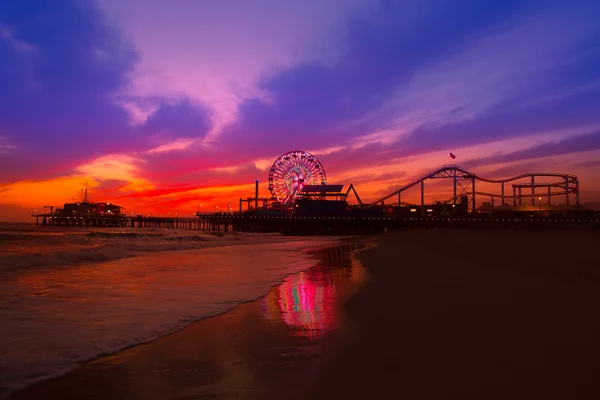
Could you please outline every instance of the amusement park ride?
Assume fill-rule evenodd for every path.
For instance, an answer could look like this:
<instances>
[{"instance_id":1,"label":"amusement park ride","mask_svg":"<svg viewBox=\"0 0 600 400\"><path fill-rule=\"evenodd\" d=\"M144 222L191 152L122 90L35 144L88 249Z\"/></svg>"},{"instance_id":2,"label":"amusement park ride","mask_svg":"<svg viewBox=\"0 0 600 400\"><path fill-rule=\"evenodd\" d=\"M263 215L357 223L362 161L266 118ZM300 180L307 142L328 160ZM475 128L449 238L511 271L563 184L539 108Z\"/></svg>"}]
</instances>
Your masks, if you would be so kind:
<instances>
[{"instance_id":1,"label":"amusement park ride","mask_svg":"<svg viewBox=\"0 0 600 400\"><path fill-rule=\"evenodd\" d=\"M284 206L290 206L300 194L306 185L326 185L326 174L322 165L316 157L306 151L296 150L284 154L274 161L269 173L269 190L274 198Z\"/></svg>"},{"instance_id":2,"label":"amusement park ride","mask_svg":"<svg viewBox=\"0 0 600 400\"><path fill-rule=\"evenodd\" d=\"M561 228L568 225L597 226L600 221L596 212L579 208L579 180L575 175L554 173L528 173L505 179L488 179L469 172L456 165L444 166L409 183L371 203L364 204L352 184L343 192L343 185L328 184L324 167L314 155L302 150L296 150L284 154L276 159L270 170L268 179L270 198L259 198L259 180L255 181L255 196L240 200L240 213L232 213L230 204L226 212L206 213L198 213L192 218L142 216L125 216L120 207L109 203L94 203L87 201L87 191L82 202L68 204L53 213L51 208L40 214L32 213L37 225L50 226L157 228L173 228L211 231L280 232L286 234L359 234L391 231L401 229L441 229L520 228L526 226L545 228L553 226ZM425 181L442 178L451 179L453 183L452 198L425 205ZM420 204L402 202L402 195L406 190L420 186ZM556 207L550 204L554 196L564 196L565 203ZM482 197L490 198L492 206L484 204L478 208L476 201ZM352 192L357 203L350 204L349 197ZM547 196L547 202L542 213L542 198ZM501 205L493 208L494 199L500 199ZM507 185L512 185L512 194L506 193ZM523 199L531 199L531 205L523 204ZM570 205L571 195L574 195L575 205ZM490 189L494 184L499 192ZM248 207L243 210L244 201Z\"/></svg>"},{"instance_id":3,"label":"amusement park ride","mask_svg":"<svg viewBox=\"0 0 600 400\"><path fill-rule=\"evenodd\" d=\"M495 198L501 198L501 204L506 204L505 184L519 180L529 178L531 183L522 183L512 184L512 206L521 206L523 198L531 198L531 204L535 206L535 199L543 196L548 198L548 204L552 204L551 197L565 195L565 205L570 203L569 193L574 193L576 206L579 207L579 181L576 176L568 174L550 173L527 173L504 179L488 179L468 172L456 165L442 167L430 173L371 203L370 207L374 206L397 195L399 205L401 198L401 193L417 184L421 184L421 200L423 204L425 181L429 179L449 178L453 179L453 197L447 202L457 203L457 199L464 195L469 196L471 209L476 209L476 200L478 195L490 198L493 206ZM476 187L477 181L501 185L501 193L477 192ZM542 183L536 182L536 178L556 178L560 180L549 183ZM547 188L547 193L536 193L536 189L542 187ZM523 188L529 188L531 193L523 193ZM457 186L462 192L457 192ZM556 187L556 191L551 190Z\"/></svg>"},{"instance_id":4,"label":"amusement park ride","mask_svg":"<svg viewBox=\"0 0 600 400\"><path fill-rule=\"evenodd\" d=\"M240 212L243 212L242 203L247 202L247 210L255 212L268 209L294 212L310 203L313 209L319 203L322 208L331 208L331 202L337 202L341 208L348 207L348 196L352 191L358 203L350 208L371 209L389 209L394 206L399 212L402 205L419 207L423 216L427 210L425 202L425 181L444 178L453 180L453 196L442 203L455 207L460 206L470 211L477 210L477 200L483 197L490 199L492 208L496 200L500 200L500 205L510 208L524 206L523 199L531 199L531 206L540 205L542 197L547 199L547 205L551 206L553 197L563 196L565 205L570 205L570 195L574 196L575 207L579 209L579 180L575 175L559 173L527 173L504 179L489 179L467 171L456 165L446 165L431 172L368 204L362 202L353 185L349 185L348 191L342 192L343 185L328 185L325 170L321 162L311 153L301 150L295 150L283 154L274 161L269 173L268 181L271 198L258 198L258 181L256 181L256 193L254 198L240 199ZM407 189L420 185L420 205L402 203L402 195ZM500 192L494 193L490 191L489 184L497 185ZM488 189L484 191L478 190L480 182L488 185ZM512 194L506 191L508 185L512 186Z\"/></svg>"},{"instance_id":5,"label":"amusement park ride","mask_svg":"<svg viewBox=\"0 0 600 400\"><path fill-rule=\"evenodd\" d=\"M328 185L324 168L320 161L311 153L301 150L296 150L285 153L276 159L270 169L268 180L268 189L271 194L272 198L258 198L258 179L256 183L255 198L240 199L240 212L244 211L241 205L246 202L249 210L253 209L250 204L254 203L254 211L259 210L258 203L262 204L261 209L267 209L285 211L298 211L302 203L314 205L318 203L323 207L327 207L336 202L338 207L347 208L347 198L352 191L359 205L363 205L354 187L351 184L346 192L342 192L343 185Z\"/></svg>"}]
</instances>

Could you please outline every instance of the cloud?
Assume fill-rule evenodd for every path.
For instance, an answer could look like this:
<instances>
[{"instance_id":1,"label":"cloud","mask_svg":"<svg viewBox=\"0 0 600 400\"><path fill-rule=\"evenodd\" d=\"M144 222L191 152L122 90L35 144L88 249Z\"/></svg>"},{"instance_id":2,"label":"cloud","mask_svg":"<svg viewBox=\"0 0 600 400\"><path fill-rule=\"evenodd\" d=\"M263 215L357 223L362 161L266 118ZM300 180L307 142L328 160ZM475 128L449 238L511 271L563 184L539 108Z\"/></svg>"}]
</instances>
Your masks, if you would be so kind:
<instances>
[{"instance_id":1,"label":"cloud","mask_svg":"<svg viewBox=\"0 0 600 400\"><path fill-rule=\"evenodd\" d=\"M224 129L219 145L234 149L241 141L250 154L263 156L298 147L308 149L344 145L362 145L375 142L394 147L408 155L456 146L470 145L562 126L600 121L594 107L600 104L597 87L598 69L591 66L600 60L600 54L594 53L593 39L599 37L600 29L585 7L525 7L479 10L479 23L457 17L465 26L444 22L453 11L444 6L437 12L425 6L407 10L392 3L385 3L376 14L349 23L338 62L328 65L318 62L302 63L263 77L258 86L268 95L247 100L239 105L237 121ZM434 33L424 32L418 23L435 26ZM533 99L540 99L536 107L531 107Z\"/></svg>"},{"instance_id":2,"label":"cloud","mask_svg":"<svg viewBox=\"0 0 600 400\"><path fill-rule=\"evenodd\" d=\"M123 91L127 94L142 97L186 97L210 105L212 118L217 129L234 120L237 107L244 98L263 95L256 82L265 71L288 67L312 59L329 63L337 57L337 41L343 32L342 28L347 18L375 8L378 0L307 0L300 2L283 2L276 0L261 0L250 2L226 0L215 2L199 2L180 0L167 3L155 0L133 0L129 1L101 0L100 4L135 44L141 54L141 61L132 73L132 83ZM157 34L158 26L168 26Z\"/></svg>"},{"instance_id":3,"label":"cloud","mask_svg":"<svg viewBox=\"0 0 600 400\"><path fill-rule=\"evenodd\" d=\"M250 162L229 164L220 159L218 152L208 149L200 154L187 150L164 153L153 153L145 157L146 162L140 165L138 175L151 181L175 184L184 184L212 186L252 183L256 179L266 179L268 172L268 168L262 169L257 168L254 162Z\"/></svg>"},{"instance_id":4,"label":"cloud","mask_svg":"<svg viewBox=\"0 0 600 400\"><path fill-rule=\"evenodd\" d=\"M583 7L558 7L528 10L524 14L492 27L476 40L450 56L415 73L407 84L399 86L390 102L367 117L371 119L397 115L389 123L397 128L395 132L384 137L389 141L394 137L401 138L400 144L418 150L425 147L438 148L450 144L461 145L488 141L517 134L527 134L527 129L539 129L545 125L560 123L571 117L573 110L564 104L584 103L584 99L598 105L598 70L585 63L600 61L600 54L592 43L600 37L600 29L594 18L588 14L590 10ZM590 115L591 103L576 112L584 118L599 121L598 115ZM546 104L546 108L521 110L520 107Z\"/></svg>"},{"instance_id":5,"label":"cloud","mask_svg":"<svg viewBox=\"0 0 600 400\"><path fill-rule=\"evenodd\" d=\"M25 0L0 4L0 86L4 90L0 100L0 182L87 175L103 183L118 180L131 182L119 194L176 188L239 187L267 175L271 159L297 147L312 152L322 161L329 176L336 181L365 180L366 192L384 189L400 170L412 176L451 151L469 155L475 165L489 165L557 154L556 142L565 155L587 147L598 150L595 137L577 138L582 127L600 124L600 57L597 1L572 4L464 0L458 3L433 1L312 1L295 4L269 0L252 3L180 1L175 5L153 0L82 2L40 2ZM538 135L561 130L573 132L543 146L534 143ZM506 138L528 138L506 152Z\"/></svg>"},{"instance_id":6,"label":"cloud","mask_svg":"<svg viewBox=\"0 0 600 400\"><path fill-rule=\"evenodd\" d=\"M4 40L15 52L21 55L33 54L37 52L37 48L35 46L16 37L15 36L11 28L5 25L0 22L0 40Z\"/></svg>"},{"instance_id":7,"label":"cloud","mask_svg":"<svg viewBox=\"0 0 600 400\"><path fill-rule=\"evenodd\" d=\"M118 191L127 187L130 183L128 180L112 179L101 180L100 184L95 187L93 191L100 192L111 192Z\"/></svg>"},{"instance_id":8,"label":"cloud","mask_svg":"<svg viewBox=\"0 0 600 400\"><path fill-rule=\"evenodd\" d=\"M164 188L155 189L139 192L128 194L122 197L133 198L152 198L165 196L170 195L186 193L198 190L210 186L189 186L185 187L179 186L172 186Z\"/></svg>"},{"instance_id":9,"label":"cloud","mask_svg":"<svg viewBox=\"0 0 600 400\"><path fill-rule=\"evenodd\" d=\"M0 84L3 93L0 97L0 129L4 134L0 146L3 155L19 147L19 155L10 154L0 160L0 182L28 179L40 179L72 174L81 165L108 154L141 152L170 143L180 137L202 139L211 126L205 108L184 98L174 101L152 98L152 114L142 125L132 126L128 114L121 105L125 100L133 104L137 99L119 97L120 90L129 83L129 76L138 59L138 54L92 2L39 2L26 0L17 2L1 2L0 7L2 22L0 29ZM24 53L35 53L33 58L23 57ZM36 82L35 90L30 89L32 80ZM140 108L148 101L139 99ZM22 51L14 51L18 43Z\"/></svg>"},{"instance_id":10,"label":"cloud","mask_svg":"<svg viewBox=\"0 0 600 400\"><path fill-rule=\"evenodd\" d=\"M507 139L539 135L544 132L553 132L559 130L567 130L580 131L583 127L600 124L600 116L592 110L596 107L600 107L600 97L593 94L583 94L579 97L567 100L551 108L541 108L533 110L511 109L509 105L494 110L473 120L468 120L431 128L424 126L415 130L387 147L396 155L413 155L442 150L454 151L459 148L499 141Z\"/></svg>"},{"instance_id":11,"label":"cloud","mask_svg":"<svg viewBox=\"0 0 600 400\"><path fill-rule=\"evenodd\" d=\"M7 139L2 136L0 136L0 154L9 154L16 150L18 148L17 147L9 143Z\"/></svg>"},{"instance_id":12,"label":"cloud","mask_svg":"<svg viewBox=\"0 0 600 400\"><path fill-rule=\"evenodd\" d=\"M149 117L143 127L144 132L149 135L160 135L167 134L172 136L176 135L180 137L193 137L200 138L210 129L211 123L205 110L199 107L191 105L187 99L176 104L164 104L154 113Z\"/></svg>"},{"instance_id":13,"label":"cloud","mask_svg":"<svg viewBox=\"0 0 600 400\"><path fill-rule=\"evenodd\" d=\"M600 167L600 159L595 159L597 160L592 160L581 162L576 164L575 167L579 168L596 167Z\"/></svg>"},{"instance_id":14,"label":"cloud","mask_svg":"<svg viewBox=\"0 0 600 400\"><path fill-rule=\"evenodd\" d=\"M481 173L476 174L489 179L503 179L516 176L525 173L532 172L536 171L539 167L539 162L518 162L511 164L507 165L503 165Z\"/></svg>"},{"instance_id":15,"label":"cloud","mask_svg":"<svg viewBox=\"0 0 600 400\"><path fill-rule=\"evenodd\" d=\"M41 170L34 165L43 163L49 170L58 165L65 169L69 168L74 160L81 160L104 152L127 140L125 133L127 114L110 100L110 95L126 82L128 73L135 61L135 54L105 22L92 3L39 2L25 0L17 2L1 2L0 9L4 26L9 26L11 34L7 36L5 27L3 36L11 39L13 45L7 47L0 44L0 86L3 92L0 98L0 129L9 134L7 139L15 145L27 150L20 153L18 160L1 159L0 167L13 167L12 178L31 177ZM16 39L28 45L20 48L35 49L35 57L30 59L13 50ZM31 80L36 82L35 90L31 90Z\"/></svg>"},{"instance_id":16,"label":"cloud","mask_svg":"<svg viewBox=\"0 0 600 400\"><path fill-rule=\"evenodd\" d=\"M122 154L110 154L112 155L103 156L83 165L78 166L76 169L77 172L84 175L93 177L95 179L100 181L116 179L126 181L130 181L135 178L134 174L135 174L141 161L137 158Z\"/></svg>"},{"instance_id":17,"label":"cloud","mask_svg":"<svg viewBox=\"0 0 600 400\"><path fill-rule=\"evenodd\" d=\"M344 180L349 184L357 185L364 184L370 184L378 182L384 182L392 180L396 180L405 178L408 175L406 171L393 171L395 172L379 173L381 174L374 173L370 173L358 175L350 176Z\"/></svg>"},{"instance_id":18,"label":"cloud","mask_svg":"<svg viewBox=\"0 0 600 400\"><path fill-rule=\"evenodd\" d=\"M154 151L168 151L176 149L183 149L190 145L195 141L202 140L212 127L212 123L206 110L202 105L192 105L188 99L184 99L174 104L163 102L153 114L149 116L144 124L138 128L150 142L154 142L158 143L160 147Z\"/></svg>"},{"instance_id":19,"label":"cloud","mask_svg":"<svg viewBox=\"0 0 600 400\"><path fill-rule=\"evenodd\" d=\"M468 164L472 167L480 165L485 165L535 159L540 158L554 156L561 156L567 154L595 150L600 150L600 131L596 131L585 134L569 137L559 141L548 142L513 152L485 157L470 161Z\"/></svg>"}]
</instances>

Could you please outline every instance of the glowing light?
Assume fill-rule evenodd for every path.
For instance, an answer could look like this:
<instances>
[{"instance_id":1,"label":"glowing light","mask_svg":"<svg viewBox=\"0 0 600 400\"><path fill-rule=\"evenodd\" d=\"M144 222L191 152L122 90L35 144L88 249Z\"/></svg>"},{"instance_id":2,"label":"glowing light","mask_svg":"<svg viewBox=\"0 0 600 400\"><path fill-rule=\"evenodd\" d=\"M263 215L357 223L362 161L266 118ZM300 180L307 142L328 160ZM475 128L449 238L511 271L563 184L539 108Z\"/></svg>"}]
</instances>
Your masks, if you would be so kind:
<instances>
[{"instance_id":1,"label":"glowing light","mask_svg":"<svg viewBox=\"0 0 600 400\"><path fill-rule=\"evenodd\" d=\"M316 338L321 336L332 327L335 321L333 317L334 316L333 303L332 299L335 295L335 291L332 285L321 285L316 281L308 278L307 273L303 273L292 277L281 284L278 290L278 304L282 314L282 319L287 325L299 328L298 335Z\"/></svg>"}]
</instances>

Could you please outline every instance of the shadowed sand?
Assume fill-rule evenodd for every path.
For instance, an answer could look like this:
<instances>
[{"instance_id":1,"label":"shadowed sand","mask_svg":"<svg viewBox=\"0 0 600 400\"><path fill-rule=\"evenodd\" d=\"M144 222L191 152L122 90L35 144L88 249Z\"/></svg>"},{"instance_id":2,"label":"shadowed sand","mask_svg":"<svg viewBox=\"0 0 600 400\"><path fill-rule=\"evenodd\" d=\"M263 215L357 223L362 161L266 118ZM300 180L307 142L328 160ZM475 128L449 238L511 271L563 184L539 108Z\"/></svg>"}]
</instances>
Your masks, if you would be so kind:
<instances>
[{"instance_id":1,"label":"shadowed sand","mask_svg":"<svg viewBox=\"0 0 600 400\"><path fill-rule=\"evenodd\" d=\"M355 337L338 350L315 389L313 398L388 398L392 392L395 398L416 399L470 398L475 399L549 399L599 398L598 374L600 370L600 324L598 318L600 307L600 233L587 231L504 231L488 232L466 231L420 231L379 237L380 247L361 254L372 278L366 290L352 299L347 308L350 320L355 322Z\"/></svg>"},{"instance_id":2,"label":"shadowed sand","mask_svg":"<svg viewBox=\"0 0 600 400\"><path fill-rule=\"evenodd\" d=\"M600 304L600 232L580 231L412 231L375 237L378 246L356 254L369 272L365 288L340 307L366 278L362 266L347 255L350 248L322 254L323 262L311 271L292 277L261 300L245 304L228 313L199 322L173 335L87 364L63 378L35 386L14 396L19 399L46 398L128 398L137 399L248 398L255 399L372 398L549 399L598 398L597 376L600 371L600 323L597 318Z\"/></svg>"}]
</instances>

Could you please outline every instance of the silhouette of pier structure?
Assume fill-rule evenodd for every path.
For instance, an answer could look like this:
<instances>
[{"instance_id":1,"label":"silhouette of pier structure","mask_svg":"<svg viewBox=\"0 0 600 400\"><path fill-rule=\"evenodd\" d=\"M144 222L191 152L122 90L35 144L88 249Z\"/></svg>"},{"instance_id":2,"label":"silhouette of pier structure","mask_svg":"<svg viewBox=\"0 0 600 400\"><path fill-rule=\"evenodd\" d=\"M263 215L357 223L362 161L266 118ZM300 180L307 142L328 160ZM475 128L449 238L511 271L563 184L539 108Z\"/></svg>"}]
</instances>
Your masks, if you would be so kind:
<instances>
[{"instance_id":1,"label":"silhouette of pier structure","mask_svg":"<svg viewBox=\"0 0 600 400\"><path fill-rule=\"evenodd\" d=\"M580 209L579 180L575 175L556 173L527 173L504 179L489 179L470 172L456 165L445 165L406 184L371 203L363 203L352 184L345 193L340 185L318 185L306 186L306 190L299 192L295 202L287 209L272 199L258 198L258 180L256 184L255 196L240 200L240 212L231 212L231 204L227 212L203 213L198 212L193 218L111 215L70 215L66 213L52 213L52 208L43 213L34 215L37 225L64 227L162 228L225 232L235 231L250 232L281 232L287 234L361 234L410 229L477 229L562 228L572 226L599 226L600 215L596 212ZM436 179L450 179L452 183L452 198L434 205L425 203L425 182ZM401 201L405 190L420 186L420 204L407 204ZM559 210L541 207L541 196L547 199L547 204L551 206L553 198L562 197L567 207ZM491 199L491 208L477 207L477 200L483 198ZM352 191L358 203L349 207L347 200ZM521 207L526 199L532 200L528 210ZM488 189L481 191L479 182L487 183ZM489 185L496 185L499 190L495 192L489 189ZM501 202L501 207L494 208L495 199ZM243 211L242 202L247 203L247 209ZM569 204L573 198L574 205ZM512 187L511 193L506 191Z\"/></svg>"},{"instance_id":2,"label":"silhouette of pier structure","mask_svg":"<svg viewBox=\"0 0 600 400\"><path fill-rule=\"evenodd\" d=\"M488 216L442 217L406 217L392 216L370 217L339 217L275 216L238 214L211 214L190 218L132 217L112 217L108 218L92 217L64 217L38 216L36 223L41 225L61 227L147 228L163 228L221 232L280 232L286 234L364 234L402 230L427 229L557 229L579 226L584 227L600 227L600 219L597 215L573 216L567 218L534 216L509 218Z\"/></svg>"},{"instance_id":3,"label":"silhouette of pier structure","mask_svg":"<svg viewBox=\"0 0 600 400\"><path fill-rule=\"evenodd\" d=\"M492 207L496 199L500 199L501 205L507 204L507 199L512 199L512 206L521 206L526 198L531 199L531 205L536 205L536 198L539 203L542 198L547 198L547 204L552 204L552 197L559 196L564 196L565 204L569 205L571 200L570 195L574 196L575 207L579 208L580 204L579 191L579 181L576 175L560 173L527 173L503 179L489 179L467 171L456 165L445 165L409 183L371 203L368 207L374 207L384 204L386 200L393 199L387 204L401 205L402 192L420 184L421 216L425 215L425 181L443 178L452 179L453 185L453 196L445 202L456 206L459 200L466 196L469 202L469 208L472 212L477 210L476 201L479 196L490 198ZM493 193L477 190L477 182L499 185L500 192ZM512 184L512 196L506 193L506 184ZM539 178L552 178L553 182L539 182ZM529 182L521 183L511 183L524 179L529 179ZM542 192L537 188L544 188L547 190Z\"/></svg>"}]
</instances>

